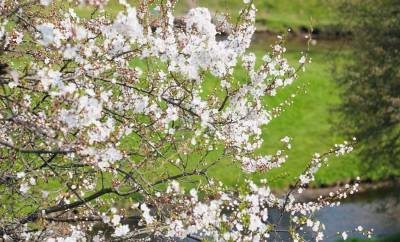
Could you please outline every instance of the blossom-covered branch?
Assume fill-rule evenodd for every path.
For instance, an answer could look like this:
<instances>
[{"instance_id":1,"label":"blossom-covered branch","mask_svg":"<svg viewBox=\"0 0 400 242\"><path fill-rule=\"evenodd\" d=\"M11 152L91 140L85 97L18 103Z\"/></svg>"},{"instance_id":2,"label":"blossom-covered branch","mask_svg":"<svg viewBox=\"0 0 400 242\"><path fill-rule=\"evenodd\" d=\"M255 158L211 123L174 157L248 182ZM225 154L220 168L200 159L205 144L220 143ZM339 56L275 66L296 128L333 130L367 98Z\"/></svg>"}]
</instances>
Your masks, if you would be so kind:
<instances>
[{"instance_id":1,"label":"blossom-covered branch","mask_svg":"<svg viewBox=\"0 0 400 242\"><path fill-rule=\"evenodd\" d=\"M280 88L291 85L308 60L307 56L302 56L297 67L292 67L284 56L286 50L281 37L260 60L248 50L254 33L256 8L250 1L246 1L237 23L230 25L226 18L217 24L207 8L194 8L178 20L173 14L175 1L140 1L135 7L122 0L119 4L122 10L112 18L107 11L107 0L85 0L66 2L43 0L32 1L18 0L0 0L0 216L0 234L4 239L21 240L73 241L166 238L171 240L185 237L232 241L250 241L267 240L281 233L287 233L294 241L300 241L304 234L303 227L311 227L317 241L323 238L323 224L312 219L312 213L357 190L358 183L348 186L329 197L310 203L300 203L293 197L294 188L283 197L273 195L266 180L259 183L252 181L238 187L229 187L216 180L210 171L213 167L230 162L239 166L244 173L265 173L282 165L287 159L287 152L291 147L291 137L281 138L282 148L270 154L259 152L263 143L262 128L279 115L283 108L291 105L291 97L277 106L267 106L263 99L268 96L273 97ZM295 184L295 188L306 189L325 157L316 155ZM281 221L274 223L269 220L269 212L274 209L290 215L291 227L282 227ZM352 150L351 144L346 143L326 153L341 155ZM247 74L244 79L236 75L238 69ZM78 8L83 8L87 14L76 14ZM222 29L230 29L220 37Z\"/></svg>"}]
</instances>

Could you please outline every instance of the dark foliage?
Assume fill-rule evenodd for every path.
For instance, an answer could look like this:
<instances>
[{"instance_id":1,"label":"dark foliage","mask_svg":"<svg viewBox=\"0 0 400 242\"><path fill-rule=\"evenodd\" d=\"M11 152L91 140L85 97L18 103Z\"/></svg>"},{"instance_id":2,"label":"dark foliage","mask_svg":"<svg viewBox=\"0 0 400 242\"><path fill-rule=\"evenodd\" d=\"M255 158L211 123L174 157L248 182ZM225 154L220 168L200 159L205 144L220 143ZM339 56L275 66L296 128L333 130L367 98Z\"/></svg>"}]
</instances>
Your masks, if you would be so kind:
<instances>
[{"instance_id":1,"label":"dark foliage","mask_svg":"<svg viewBox=\"0 0 400 242\"><path fill-rule=\"evenodd\" d=\"M361 141L360 154L365 170L388 175L395 175L400 173L400 0L358 0L356 1L343 1L340 5L339 10L344 21L344 27L349 28L353 35L353 48L351 58L345 65L341 75L337 76L339 84L344 87L343 102L340 108L343 114L341 129L348 135L355 136Z\"/></svg>"},{"instance_id":2,"label":"dark foliage","mask_svg":"<svg viewBox=\"0 0 400 242\"><path fill-rule=\"evenodd\" d=\"M6 64L4 64L0 63L0 75L6 74L7 73L7 69L8 65Z\"/></svg>"}]
</instances>

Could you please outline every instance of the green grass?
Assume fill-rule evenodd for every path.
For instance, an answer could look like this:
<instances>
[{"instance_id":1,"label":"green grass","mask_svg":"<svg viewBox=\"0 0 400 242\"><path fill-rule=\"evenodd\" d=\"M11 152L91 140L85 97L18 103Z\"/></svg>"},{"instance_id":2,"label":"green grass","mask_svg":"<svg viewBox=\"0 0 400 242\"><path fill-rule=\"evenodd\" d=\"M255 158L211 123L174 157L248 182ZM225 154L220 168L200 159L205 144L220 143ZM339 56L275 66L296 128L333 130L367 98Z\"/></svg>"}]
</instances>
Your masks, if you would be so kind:
<instances>
[{"instance_id":1,"label":"green grass","mask_svg":"<svg viewBox=\"0 0 400 242\"><path fill-rule=\"evenodd\" d=\"M376 239L367 239L351 238L345 241L339 241L342 242L396 242L400 241L400 234L395 234L397 235L394 235L382 238Z\"/></svg>"},{"instance_id":2,"label":"green grass","mask_svg":"<svg viewBox=\"0 0 400 242\"><path fill-rule=\"evenodd\" d=\"M337 113L332 112L333 107L340 102L339 89L331 76L331 65L342 60L345 53L335 57L330 54L335 50L330 46L312 48L309 54L312 58L312 63L307 66L305 72L301 72L299 78L292 86L279 91L277 96L265 102L276 104L288 97L291 93L301 90L294 100L294 104L286 109L282 114L263 129L264 144L260 152L266 154L276 151L280 144L280 139L287 135L293 138L292 147L289 153L289 158L282 168L272 170L265 175L249 175L243 174L238 166L227 161L213 169L211 173L231 185L241 181L245 178L268 178L273 187L286 187L298 176L308 163L315 152L322 153L328 151L336 143L341 143L346 139L333 132L332 121L337 118ZM323 167L317 174L314 185L329 184L355 177L360 175L357 157L353 155L348 155L343 157L330 159L327 167ZM291 63L296 64L305 45L289 46L287 56ZM263 50L258 47L254 50L258 55L263 54Z\"/></svg>"},{"instance_id":3,"label":"green grass","mask_svg":"<svg viewBox=\"0 0 400 242\"><path fill-rule=\"evenodd\" d=\"M285 31L290 28L297 30L301 27L310 27L322 29L334 25L337 17L334 10L331 1L321 0L253 0L257 9L256 22L257 29L262 30L270 30L278 32ZM179 0L176 6L176 15L183 15L190 7L208 7L213 13L226 14L230 15L234 23L239 15L239 12L245 5L242 0ZM110 0L106 10L109 14L114 15L124 8L119 5L117 0ZM84 8L76 12L83 14L88 14ZM128 2L135 6L138 0L129 0Z\"/></svg>"},{"instance_id":4,"label":"green grass","mask_svg":"<svg viewBox=\"0 0 400 242\"><path fill-rule=\"evenodd\" d=\"M329 1L319 0L253 0L258 10L257 15L257 27L260 29L268 29L276 31L283 31L290 27L296 30L297 29L302 26L309 27L310 25L322 28L333 24L335 20L335 13L332 9L331 5ZM242 0L198 0L194 5L206 7L216 12L228 13L234 18L238 16L239 11L244 5ZM180 1L178 8L181 11L188 9L190 0L186 1Z\"/></svg>"}]
</instances>

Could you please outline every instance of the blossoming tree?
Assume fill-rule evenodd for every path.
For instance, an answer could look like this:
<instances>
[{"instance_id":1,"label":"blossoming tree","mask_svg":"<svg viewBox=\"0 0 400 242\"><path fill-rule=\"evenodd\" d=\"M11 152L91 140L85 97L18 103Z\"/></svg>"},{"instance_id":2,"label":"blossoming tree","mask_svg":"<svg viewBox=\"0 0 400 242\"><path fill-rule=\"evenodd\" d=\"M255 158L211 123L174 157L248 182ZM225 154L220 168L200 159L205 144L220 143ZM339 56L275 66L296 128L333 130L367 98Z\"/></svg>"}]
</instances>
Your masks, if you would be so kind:
<instances>
[{"instance_id":1,"label":"blossoming tree","mask_svg":"<svg viewBox=\"0 0 400 242\"><path fill-rule=\"evenodd\" d=\"M312 217L313 213L325 206L338 204L338 200L357 190L358 182L343 188L313 202L304 203L296 200L294 194L305 189L323 163L332 155L342 155L352 150L350 143L335 146L324 154L316 154L290 190L283 196L274 195L268 187L268 181L248 181L243 186L227 187L207 172L223 160L238 164L245 173L265 173L283 164L287 157L286 152L290 147L290 137L282 138L282 149L272 154L259 155L258 151L263 142L261 128L277 117L284 107L290 105L291 99L276 107L266 106L263 97L274 96L277 89L291 84L308 59L305 55L299 61L298 67L291 67L284 57L285 48L278 41L271 51L256 63L256 55L247 51L253 34L256 9L251 2L245 2L238 21L230 25L225 21L213 22L210 12L204 8L191 9L186 16L177 21L173 15L174 1L140 1L136 8L120 0L123 10L112 19L103 9L107 2L100 0L82 0L78 2L69 2L42 0L0 0L0 201L0 235L7 240L91 241L192 238L231 241L264 241L284 234L296 241L301 241L308 231L308 237L318 241L323 239L324 225ZM91 12L85 17L79 17L74 10L84 4ZM271 210L280 211L280 219L271 223L269 214ZM235 73L239 68L247 73L246 81L235 78ZM218 87L205 93L205 86L212 80ZM281 222L284 214L289 216L290 226L283 226ZM220 39L222 29L230 29Z\"/></svg>"}]
</instances>

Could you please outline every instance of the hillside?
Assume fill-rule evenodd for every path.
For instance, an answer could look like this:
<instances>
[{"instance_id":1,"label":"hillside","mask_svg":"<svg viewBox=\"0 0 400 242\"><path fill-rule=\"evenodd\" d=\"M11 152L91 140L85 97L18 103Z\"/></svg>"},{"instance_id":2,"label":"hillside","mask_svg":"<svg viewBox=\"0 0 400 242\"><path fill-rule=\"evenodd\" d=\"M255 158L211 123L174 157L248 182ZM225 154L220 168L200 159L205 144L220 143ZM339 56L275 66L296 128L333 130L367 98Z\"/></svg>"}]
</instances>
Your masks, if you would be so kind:
<instances>
[{"instance_id":1,"label":"hillside","mask_svg":"<svg viewBox=\"0 0 400 242\"><path fill-rule=\"evenodd\" d=\"M326 0L283 0L279 1L271 0L253 0L258 10L257 17L257 27L259 30L284 31L289 28L291 28L295 31L307 29L311 26L315 29L319 29L322 30L330 28L335 25L335 14L331 3ZM178 11L184 11L184 10L194 6L205 6L217 12L228 13L234 18L238 16L239 11L244 4L242 0L219 0L215 1L209 0L188 0L179 2Z\"/></svg>"}]
</instances>

